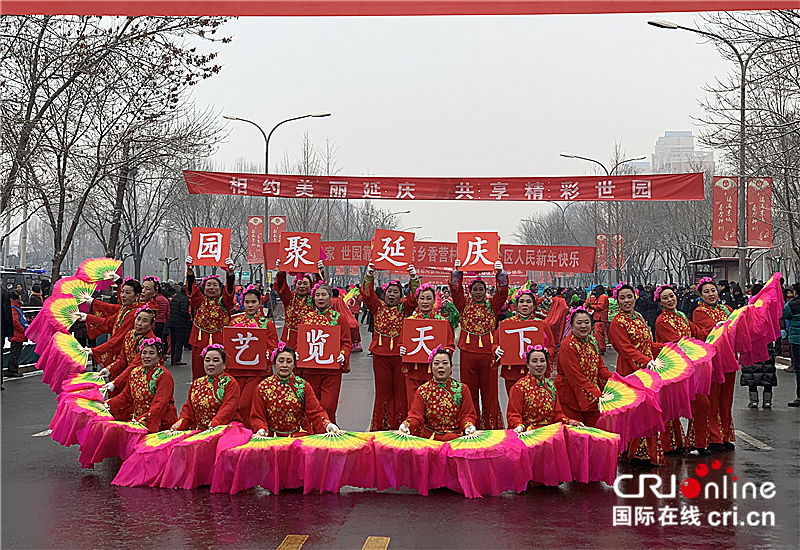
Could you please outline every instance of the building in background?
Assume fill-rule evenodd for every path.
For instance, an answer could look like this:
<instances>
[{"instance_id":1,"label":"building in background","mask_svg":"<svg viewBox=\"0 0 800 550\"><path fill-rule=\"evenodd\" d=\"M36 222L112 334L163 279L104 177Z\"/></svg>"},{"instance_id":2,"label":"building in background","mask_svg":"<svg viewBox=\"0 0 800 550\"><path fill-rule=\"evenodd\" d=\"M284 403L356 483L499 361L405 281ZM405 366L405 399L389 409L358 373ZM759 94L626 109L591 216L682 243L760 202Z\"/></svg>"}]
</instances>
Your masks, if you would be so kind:
<instances>
[{"instance_id":1,"label":"building in background","mask_svg":"<svg viewBox=\"0 0 800 550\"><path fill-rule=\"evenodd\" d=\"M658 138L652 158L652 173L661 173L714 172L714 153L710 151L703 151L695 149L694 137L692 131L666 131L664 136Z\"/></svg>"}]
</instances>

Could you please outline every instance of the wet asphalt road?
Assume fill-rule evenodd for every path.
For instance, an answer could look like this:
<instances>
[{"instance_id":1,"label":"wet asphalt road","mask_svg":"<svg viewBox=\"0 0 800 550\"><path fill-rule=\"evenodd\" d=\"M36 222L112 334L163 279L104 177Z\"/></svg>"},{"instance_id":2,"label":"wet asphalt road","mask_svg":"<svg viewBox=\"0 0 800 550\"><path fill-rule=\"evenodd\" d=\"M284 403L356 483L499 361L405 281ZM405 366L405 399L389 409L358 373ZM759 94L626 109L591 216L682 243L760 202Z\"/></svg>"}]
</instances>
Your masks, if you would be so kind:
<instances>
[{"instance_id":1,"label":"wet asphalt road","mask_svg":"<svg viewBox=\"0 0 800 550\"><path fill-rule=\"evenodd\" d=\"M361 549L369 537L389 537L389 549L643 548L797 548L800 544L800 410L785 406L793 398L794 375L779 370L773 410L747 410L747 388L737 386L734 407L734 426L749 437L739 436L736 451L707 458L667 457L667 466L654 471L668 484L672 473L679 483L694 473L697 463L709 465L707 480L718 479L729 465L740 483L775 483L774 498L703 500L682 497L657 499L647 490L643 499L617 498L612 487L602 484L563 484L557 488L529 488L525 493L471 500L447 490L438 490L423 498L412 491L385 491L345 490L341 494L307 495L291 491L275 496L258 489L234 495L212 494L204 487L193 491L115 487L110 484L120 465L119 459L110 459L90 470L79 468L77 445L66 449L45 436L31 437L47 428L55 408L55 396L36 374L19 380L6 380L2 400L2 548L278 548L288 535L308 535L302 549ZM353 355L353 372L345 376L339 409L340 427L365 431L370 419L373 395L370 358L365 353ZM679 508L697 504L702 526L678 525L660 525L658 507ZM637 507L654 507L655 521L649 525L613 526L613 506L630 506L633 518ZM753 511L752 518L769 520L769 512L774 513L775 526L730 525L708 526L709 512L735 511L739 524ZM185 401L191 375L189 366L170 368L176 380L176 403ZM639 474L621 463L618 473L635 475L625 490L635 493ZM722 463L718 472L711 465L714 457ZM615 358L610 352L605 361L612 366ZM287 541L284 548L298 548ZM374 548L386 548L379 540ZM505 409L505 391L500 391Z\"/></svg>"}]
</instances>

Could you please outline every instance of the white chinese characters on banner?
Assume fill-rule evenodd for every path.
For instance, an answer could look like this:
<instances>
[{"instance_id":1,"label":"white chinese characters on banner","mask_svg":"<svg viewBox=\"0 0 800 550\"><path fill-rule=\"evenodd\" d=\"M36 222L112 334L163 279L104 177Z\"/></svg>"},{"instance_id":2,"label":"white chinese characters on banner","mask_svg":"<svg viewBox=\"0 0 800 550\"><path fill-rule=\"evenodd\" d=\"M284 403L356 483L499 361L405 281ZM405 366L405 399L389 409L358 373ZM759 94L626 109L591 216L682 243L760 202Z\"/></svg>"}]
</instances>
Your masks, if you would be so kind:
<instances>
[{"instance_id":1,"label":"white chinese characters on banner","mask_svg":"<svg viewBox=\"0 0 800 550\"><path fill-rule=\"evenodd\" d=\"M433 325L428 325L426 326L416 326L417 336L411 337L412 342L416 343L416 346L408 355L412 356L423 350L425 354L429 356L433 350L425 343L435 339L434 335L425 333L433 330Z\"/></svg>"},{"instance_id":2,"label":"white chinese characters on banner","mask_svg":"<svg viewBox=\"0 0 800 550\"><path fill-rule=\"evenodd\" d=\"M485 257L484 254L488 252L488 248L483 247L489 242L477 235L475 239L468 242L468 250L464 265L466 267L478 264L479 262L490 263Z\"/></svg>"},{"instance_id":3,"label":"white chinese characters on banner","mask_svg":"<svg viewBox=\"0 0 800 550\"><path fill-rule=\"evenodd\" d=\"M403 267L408 265L407 262L395 260L397 257L404 258L406 246L404 246L405 237L401 235L394 240L390 237L386 237L381 240L382 244L382 249L378 254L377 261L386 261L397 267Z\"/></svg>"},{"instance_id":4,"label":"white chinese characters on banner","mask_svg":"<svg viewBox=\"0 0 800 550\"><path fill-rule=\"evenodd\" d=\"M526 335L526 333L530 332L534 333L540 330L537 326L524 326L513 329L505 329L504 332L509 335L516 335L519 343L518 348L518 356L522 359L524 359L527 346L532 344L533 340Z\"/></svg>"},{"instance_id":5,"label":"white chinese characters on banner","mask_svg":"<svg viewBox=\"0 0 800 550\"><path fill-rule=\"evenodd\" d=\"M305 265L313 265L313 262L309 261L306 257L311 249L311 246L307 238L300 236L290 236L288 239L288 246L284 249L287 253L287 259L293 268L298 268L301 263Z\"/></svg>"},{"instance_id":6,"label":"white chinese characters on banner","mask_svg":"<svg viewBox=\"0 0 800 550\"><path fill-rule=\"evenodd\" d=\"M245 334L239 332L231 341L236 344L237 353L235 359L236 363L240 365L249 366L258 365L260 361L260 354L256 353L254 358L249 360L242 357L242 356L250 347L250 343L259 339L249 331Z\"/></svg>"},{"instance_id":7,"label":"white chinese characters on banner","mask_svg":"<svg viewBox=\"0 0 800 550\"><path fill-rule=\"evenodd\" d=\"M223 235L217 232L212 233L200 233L198 250L197 255L197 259L212 259L218 262L221 260Z\"/></svg>"},{"instance_id":8,"label":"white chinese characters on banner","mask_svg":"<svg viewBox=\"0 0 800 550\"><path fill-rule=\"evenodd\" d=\"M302 361L316 363L322 365L334 363L334 358L332 352L326 359L324 356L324 350L326 342L330 335L322 329L311 329L306 333L307 355Z\"/></svg>"}]
</instances>

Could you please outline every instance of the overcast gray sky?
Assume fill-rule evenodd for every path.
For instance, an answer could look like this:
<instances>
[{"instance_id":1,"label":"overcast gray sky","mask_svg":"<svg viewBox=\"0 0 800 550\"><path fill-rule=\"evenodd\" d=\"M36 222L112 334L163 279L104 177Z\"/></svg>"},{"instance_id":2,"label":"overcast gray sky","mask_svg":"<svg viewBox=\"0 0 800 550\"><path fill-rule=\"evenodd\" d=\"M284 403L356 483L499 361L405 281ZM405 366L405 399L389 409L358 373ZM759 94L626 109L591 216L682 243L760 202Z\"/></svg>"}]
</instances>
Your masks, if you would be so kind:
<instances>
[{"instance_id":1,"label":"overcast gray sky","mask_svg":"<svg viewBox=\"0 0 800 550\"><path fill-rule=\"evenodd\" d=\"M732 69L711 44L700 44L697 36L688 32L661 30L645 24L650 17L663 17L689 26L695 14L628 14L569 16L387 18L240 18L223 27L234 42L219 48L223 72L195 88L197 105L257 121L267 130L282 119L316 111L330 111L332 117L288 123L275 132L269 147L272 171L286 149L293 160L299 152L301 136L306 129L320 145L328 135L339 148L338 158L344 175L488 177L570 175L592 173L586 162L558 157L561 150L608 161L615 141L621 139L629 156L651 155L656 139L667 130L699 130L690 118L701 114L702 86ZM458 230L497 230L508 243L519 219L532 212L530 203L461 203L437 201L385 201L380 204L392 210L413 210L401 220L403 226L422 226L416 236L453 241ZM229 137L214 158L230 167L237 157L263 161L263 137L250 125L232 121Z\"/></svg>"}]
</instances>

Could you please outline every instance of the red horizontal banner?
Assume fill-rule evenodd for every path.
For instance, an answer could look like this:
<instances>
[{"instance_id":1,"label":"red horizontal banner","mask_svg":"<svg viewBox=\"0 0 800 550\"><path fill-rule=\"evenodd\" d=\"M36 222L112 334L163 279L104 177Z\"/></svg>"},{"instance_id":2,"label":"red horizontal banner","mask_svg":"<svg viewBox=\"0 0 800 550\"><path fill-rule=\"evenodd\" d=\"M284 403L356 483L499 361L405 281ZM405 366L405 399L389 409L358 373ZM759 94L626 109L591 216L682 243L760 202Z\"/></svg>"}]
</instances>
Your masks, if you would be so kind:
<instances>
[{"instance_id":1,"label":"red horizontal banner","mask_svg":"<svg viewBox=\"0 0 800 550\"><path fill-rule=\"evenodd\" d=\"M500 244L500 258L505 270L512 274L525 274L530 271L589 273L594 271L596 247L520 245ZM414 245L413 263L418 270L429 268L437 269L448 272L453 268L457 255L457 244L448 242L416 241ZM323 241L320 246L327 257L324 265L333 266L363 266L369 263L371 250L370 241ZM272 270L279 251L279 244L274 243L265 245L267 253L267 266Z\"/></svg>"},{"instance_id":2,"label":"red horizontal banner","mask_svg":"<svg viewBox=\"0 0 800 550\"><path fill-rule=\"evenodd\" d=\"M485 0L236 0L4 0L0 11L5 14L169 16L419 16L470 15L596 14L609 13L642 13L798 9L797 0Z\"/></svg>"},{"instance_id":3,"label":"red horizontal banner","mask_svg":"<svg viewBox=\"0 0 800 550\"><path fill-rule=\"evenodd\" d=\"M190 194L242 195L265 197L361 199L418 200L547 201L704 200L703 173L612 176L528 177L500 178L418 178L378 177L270 175L212 172L184 171L184 177Z\"/></svg>"}]
</instances>

